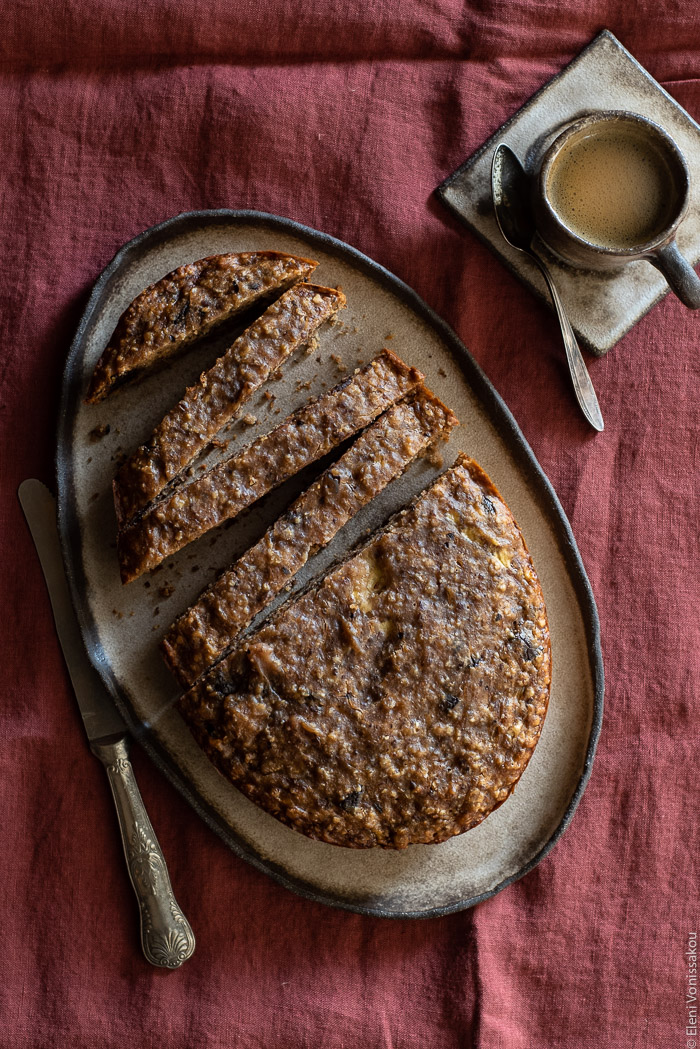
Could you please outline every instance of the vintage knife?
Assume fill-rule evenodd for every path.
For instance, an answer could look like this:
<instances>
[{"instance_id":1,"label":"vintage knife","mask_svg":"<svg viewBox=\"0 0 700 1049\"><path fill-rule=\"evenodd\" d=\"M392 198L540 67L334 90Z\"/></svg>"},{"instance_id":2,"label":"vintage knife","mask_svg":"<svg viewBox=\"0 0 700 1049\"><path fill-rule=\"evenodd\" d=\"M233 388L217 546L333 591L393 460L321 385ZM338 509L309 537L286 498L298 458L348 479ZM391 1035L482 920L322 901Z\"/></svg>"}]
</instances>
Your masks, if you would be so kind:
<instances>
[{"instance_id":1,"label":"vintage knife","mask_svg":"<svg viewBox=\"0 0 700 1049\"><path fill-rule=\"evenodd\" d=\"M101 760L106 769L116 808L130 878L140 908L142 948L148 961L161 968L176 969L191 956L195 947L195 939L190 925L175 900L163 855L140 795L129 758L129 740L127 727L87 656L69 591L58 534L55 499L40 481L28 478L18 488L19 499L31 532L49 592L57 632L93 754Z\"/></svg>"}]
</instances>

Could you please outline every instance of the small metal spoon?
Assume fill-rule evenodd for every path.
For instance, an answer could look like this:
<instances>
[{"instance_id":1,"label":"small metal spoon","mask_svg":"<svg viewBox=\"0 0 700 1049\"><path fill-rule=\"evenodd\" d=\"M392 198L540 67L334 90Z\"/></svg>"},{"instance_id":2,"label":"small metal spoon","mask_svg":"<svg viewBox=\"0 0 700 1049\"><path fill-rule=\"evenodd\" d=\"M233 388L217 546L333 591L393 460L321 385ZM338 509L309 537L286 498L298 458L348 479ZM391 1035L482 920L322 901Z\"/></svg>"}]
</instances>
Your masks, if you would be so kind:
<instances>
[{"instance_id":1,"label":"small metal spoon","mask_svg":"<svg viewBox=\"0 0 700 1049\"><path fill-rule=\"evenodd\" d=\"M545 264L535 251L532 244L536 231L535 221L530 204L530 190L528 178L518 158L508 146L500 144L493 155L491 178L494 209L497 222L504 239L512 246L531 257L540 270L548 286L560 324L568 363L576 395L584 416L596 430L603 431L604 425L597 397L575 336L552 278Z\"/></svg>"}]
</instances>

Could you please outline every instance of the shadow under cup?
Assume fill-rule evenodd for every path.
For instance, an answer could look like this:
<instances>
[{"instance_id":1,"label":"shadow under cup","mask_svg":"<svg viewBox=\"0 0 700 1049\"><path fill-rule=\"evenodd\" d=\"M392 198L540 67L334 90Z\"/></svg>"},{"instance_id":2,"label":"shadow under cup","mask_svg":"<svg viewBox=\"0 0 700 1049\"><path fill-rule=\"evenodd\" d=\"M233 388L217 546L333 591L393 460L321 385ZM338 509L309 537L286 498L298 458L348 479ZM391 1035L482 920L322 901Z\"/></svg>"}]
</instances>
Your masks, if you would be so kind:
<instances>
[{"instance_id":1,"label":"shadow under cup","mask_svg":"<svg viewBox=\"0 0 700 1049\"><path fill-rule=\"evenodd\" d=\"M539 234L548 246L565 261L587 269L610 270L637 259L646 259L660 269L673 291L690 308L700 308L700 280L687 260L679 253L674 234L689 208L690 174L680 150L664 130L648 119L633 113L609 111L587 115L565 128L545 153L535 188L535 206Z\"/></svg>"}]
</instances>

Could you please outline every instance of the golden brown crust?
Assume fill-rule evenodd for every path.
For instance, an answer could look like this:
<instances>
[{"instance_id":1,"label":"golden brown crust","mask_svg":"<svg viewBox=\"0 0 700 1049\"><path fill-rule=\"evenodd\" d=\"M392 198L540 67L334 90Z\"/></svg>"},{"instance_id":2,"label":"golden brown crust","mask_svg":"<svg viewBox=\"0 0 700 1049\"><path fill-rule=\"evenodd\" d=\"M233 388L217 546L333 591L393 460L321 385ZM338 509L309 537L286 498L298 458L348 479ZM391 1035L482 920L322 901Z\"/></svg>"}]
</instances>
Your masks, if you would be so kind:
<instances>
[{"instance_id":1,"label":"golden brown crust","mask_svg":"<svg viewBox=\"0 0 700 1049\"><path fill-rule=\"evenodd\" d=\"M312 555L322 549L355 514L407 468L413 460L439 439L446 440L458 419L429 391L423 386L403 401L393 406L354 441L349 450L317 479L243 556L200 596L197 602L173 624L160 645L167 664L183 686L188 687L233 645L239 633L280 593Z\"/></svg>"},{"instance_id":2,"label":"golden brown crust","mask_svg":"<svg viewBox=\"0 0 700 1049\"><path fill-rule=\"evenodd\" d=\"M316 330L347 302L343 293L334 289L301 282L288 290L247 329L167 414L150 437L121 467L114 482L115 509L120 527L151 502L202 450L211 438L236 416L244 404L295 351L310 340Z\"/></svg>"},{"instance_id":3,"label":"golden brown crust","mask_svg":"<svg viewBox=\"0 0 700 1049\"><path fill-rule=\"evenodd\" d=\"M371 422L420 383L424 376L385 349L372 361L322 396L302 407L274 429L188 484L182 485L118 533L117 545L122 579L125 583L158 566L164 559L213 528L234 517L269 491L327 453Z\"/></svg>"},{"instance_id":4,"label":"golden brown crust","mask_svg":"<svg viewBox=\"0 0 700 1049\"><path fill-rule=\"evenodd\" d=\"M85 399L85 403L97 403L105 398L113 389L153 368L214 327L257 302L309 276L318 265L315 261L272 251L258 251L213 256L179 267L143 291L124 312L94 371Z\"/></svg>"},{"instance_id":5,"label":"golden brown crust","mask_svg":"<svg viewBox=\"0 0 700 1049\"><path fill-rule=\"evenodd\" d=\"M223 774L270 814L309 836L346 847L404 847L411 843L439 842L477 825L509 796L523 772L539 738L548 703L551 672L550 640L543 597L532 562L513 517L482 469L463 455L408 510L301 597L285 605L182 697L179 707L200 745Z\"/></svg>"}]
</instances>

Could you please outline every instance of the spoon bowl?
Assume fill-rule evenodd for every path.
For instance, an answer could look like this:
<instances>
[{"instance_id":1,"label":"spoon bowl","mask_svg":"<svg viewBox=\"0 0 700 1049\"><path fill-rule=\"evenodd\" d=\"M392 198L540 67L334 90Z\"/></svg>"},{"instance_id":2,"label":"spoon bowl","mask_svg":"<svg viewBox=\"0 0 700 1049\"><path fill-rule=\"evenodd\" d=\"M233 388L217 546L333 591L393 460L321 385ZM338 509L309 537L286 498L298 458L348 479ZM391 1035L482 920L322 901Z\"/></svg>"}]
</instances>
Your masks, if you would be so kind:
<instances>
[{"instance_id":1,"label":"spoon bowl","mask_svg":"<svg viewBox=\"0 0 700 1049\"><path fill-rule=\"evenodd\" d=\"M496 221L505 240L513 247L529 256L539 268L550 292L560 324L568 363L577 399L585 418L598 432L604 429L603 419L594 389L574 333L548 268L532 246L537 229L533 211L530 205L530 186L528 177L518 157L506 144L500 144L495 151L492 160L491 179L492 195Z\"/></svg>"},{"instance_id":2,"label":"spoon bowl","mask_svg":"<svg viewBox=\"0 0 700 1049\"><path fill-rule=\"evenodd\" d=\"M495 217L504 239L515 248L532 255L531 246L536 230L534 215L529 205L530 187L528 177L518 158L508 146L501 144L495 151L492 163L492 189Z\"/></svg>"}]
</instances>

